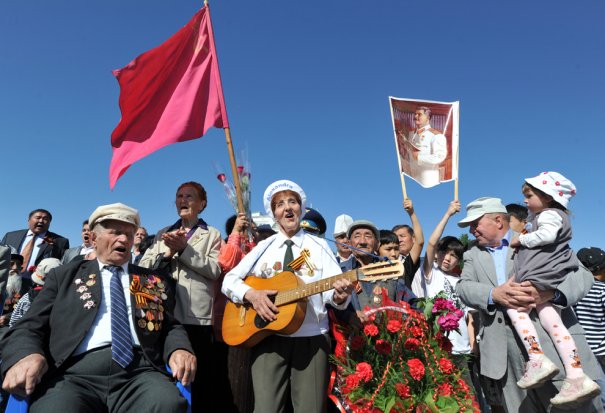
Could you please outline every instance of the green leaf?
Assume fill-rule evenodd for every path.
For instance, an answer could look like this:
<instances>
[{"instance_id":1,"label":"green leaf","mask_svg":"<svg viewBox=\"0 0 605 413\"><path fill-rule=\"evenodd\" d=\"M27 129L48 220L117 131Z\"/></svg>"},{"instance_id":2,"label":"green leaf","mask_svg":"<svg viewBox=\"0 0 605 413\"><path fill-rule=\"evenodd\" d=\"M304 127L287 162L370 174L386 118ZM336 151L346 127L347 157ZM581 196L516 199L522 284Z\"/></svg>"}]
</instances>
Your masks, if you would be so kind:
<instances>
[{"instance_id":1,"label":"green leaf","mask_svg":"<svg viewBox=\"0 0 605 413\"><path fill-rule=\"evenodd\" d=\"M454 398L450 396L440 396L437 400L436 405L441 413L456 413L460 410L458 404Z\"/></svg>"},{"instance_id":2,"label":"green leaf","mask_svg":"<svg viewBox=\"0 0 605 413\"><path fill-rule=\"evenodd\" d=\"M395 396L391 396L391 397L387 399L387 402L385 407L383 410L383 412L388 413L390 412L392 408L395 404L396 400Z\"/></svg>"}]
</instances>

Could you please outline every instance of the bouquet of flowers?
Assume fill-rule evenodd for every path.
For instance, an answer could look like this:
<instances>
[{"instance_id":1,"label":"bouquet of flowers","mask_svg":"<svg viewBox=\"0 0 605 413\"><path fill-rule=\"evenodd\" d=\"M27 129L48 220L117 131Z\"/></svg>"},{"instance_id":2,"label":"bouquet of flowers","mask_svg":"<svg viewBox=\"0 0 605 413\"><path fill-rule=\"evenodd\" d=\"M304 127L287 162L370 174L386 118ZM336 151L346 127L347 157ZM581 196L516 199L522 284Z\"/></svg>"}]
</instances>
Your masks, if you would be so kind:
<instances>
[{"instance_id":1,"label":"bouquet of flowers","mask_svg":"<svg viewBox=\"0 0 605 413\"><path fill-rule=\"evenodd\" d=\"M472 392L451 359L451 344L447 337L448 332L456 329L463 313L442 295L429 299L419 299L417 306L422 312L414 310L406 303L393 303L383 291L383 302L386 306L373 309L366 308L366 319L361 328L346 332L341 325L333 327L337 343L335 354L332 358L337 367L338 384L336 390L340 397L341 410L356 413L420 412L481 412Z\"/></svg>"},{"instance_id":2,"label":"bouquet of flowers","mask_svg":"<svg viewBox=\"0 0 605 413\"><path fill-rule=\"evenodd\" d=\"M250 198L250 182L251 176L249 163L243 153L238 163L237 172L240 184L240 188L242 196L242 200L245 214L251 221ZM228 179L226 174L218 171L217 178L223 186L226 195L237 214L238 210L238 205L236 189L233 183ZM248 240L252 241L253 237L250 227L248 230ZM215 164L217 171L222 170ZM241 159L245 159L242 162Z\"/></svg>"}]
</instances>

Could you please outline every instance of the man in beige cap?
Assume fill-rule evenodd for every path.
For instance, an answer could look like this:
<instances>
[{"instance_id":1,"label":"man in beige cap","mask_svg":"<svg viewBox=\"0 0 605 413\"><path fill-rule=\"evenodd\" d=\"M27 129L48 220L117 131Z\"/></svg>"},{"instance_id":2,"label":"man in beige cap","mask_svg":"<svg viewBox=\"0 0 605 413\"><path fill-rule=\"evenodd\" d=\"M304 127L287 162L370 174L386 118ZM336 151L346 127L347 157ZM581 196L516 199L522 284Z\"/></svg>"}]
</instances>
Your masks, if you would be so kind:
<instances>
[{"instance_id":1,"label":"man in beige cap","mask_svg":"<svg viewBox=\"0 0 605 413\"><path fill-rule=\"evenodd\" d=\"M556 395L563 382L565 374L561 373L541 387L530 390L520 389L516 383L524 374L524 353L522 345L518 343L505 308L534 308L538 304L550 301L561 309L563 322L574 337L580 357L585 363L585 373L593 379L598 378L601 373L584 337L584 332L573 312L569 306L575 304L589 291L593 281L590 273L582 267L570 275L559 285L557 290L538 290L529 282L513 283L513 248L508 246L515 233L510 229L508 212L499 198L484 197L467 204L467 216L457 224L461 227L469 227L469 231L477 240L464 255L464 265L461 278L456 287L456 291L465 304L478 310L481 327L478 340L480 353L481 374L495 381L502 390L505 407L508 412L562 412L553 406L549 411L550 399ZM564 369L550 340L546 339L547 334L539 323L534 322L546 356L556 362L562 373ZM598 397L577 406L577 412L601 412L603 408ZM536 317L533 311L531 317Z\"/></svg>"},{"instance_id":2,"label":"man in beige cap","mask_svg":"<svg viewBox=\"0 0 605 413\"><path fill-rule=\"evenodd\" d=\"M30 412L64 412L67 406L70 411L110 411L184 412L187 406L166 369L167 362L174 377L186 385L192 381L196 370L196 362L185 329L173 319L174 291L169 280L151 270L129 264L135 231L140 225L139 213L134 209L120 203L97 207L89 219L97 260L71 262L50 271L45 281L45 285L28 312L6 335L0 343L4 389L11 393L30 397Z\"/></svg>"}]
</instances>

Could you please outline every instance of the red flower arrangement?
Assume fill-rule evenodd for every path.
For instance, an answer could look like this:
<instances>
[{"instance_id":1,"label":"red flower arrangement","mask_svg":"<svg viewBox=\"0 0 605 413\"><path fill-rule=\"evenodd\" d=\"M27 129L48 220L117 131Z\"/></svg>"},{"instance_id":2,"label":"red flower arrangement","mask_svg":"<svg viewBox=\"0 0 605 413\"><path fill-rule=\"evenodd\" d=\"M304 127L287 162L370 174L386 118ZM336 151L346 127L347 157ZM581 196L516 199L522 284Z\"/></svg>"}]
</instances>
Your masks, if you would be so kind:
<instances>
[{"instance_id":1,"label":"red flower arrangement","mask_svg":"<svg viewBox=\"0 0 605 413\"><path fill-rule=\"evenodd\" d=\"M334 326L338 329L336 352L332 359L336 365L338 374L337 389L340 393L340 401L347 412L373 413L434 412L481 412L468 386L461 378L461 373L450 359L451 344L447 338L448 332L456 329L462 314L453 304L442 295L432 299L420 299L417 306L421 311L415 311L406 303L392 303L383 291L383 302L387 306L375 309L366 308L367 320L361 329L349 328L348 335L343 332L343 325Z\"/></svg>"}]
</instances>

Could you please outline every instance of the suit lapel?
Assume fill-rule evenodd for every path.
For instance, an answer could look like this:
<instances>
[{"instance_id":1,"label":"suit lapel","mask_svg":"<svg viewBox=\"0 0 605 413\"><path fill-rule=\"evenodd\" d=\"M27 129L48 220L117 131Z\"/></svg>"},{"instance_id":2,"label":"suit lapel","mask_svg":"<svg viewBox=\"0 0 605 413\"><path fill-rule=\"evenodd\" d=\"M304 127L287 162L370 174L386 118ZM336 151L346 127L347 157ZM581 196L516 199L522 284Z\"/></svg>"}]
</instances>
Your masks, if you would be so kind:
<instances>
[{"instance_id":1,"label":"suit lapel","mask_svg":"<svg viewBox=\"0 0 605 413\"><path fill-rule=\"evenodd\" d=\"M71 283L70 287L73 291L74 300L78 300L81 310L87 318L84 318L86 326L86 330L90 329L98 311L102 298L102 280L97 260L91 260L80 266Z\"/></svg>"},{"instance_id":2,"label":"suit lapel","mask_svg":"<svg viewBox=\"0 0 605 413\"><path fill-rule=\"evenodd\" d=\"M485 248L480 248L479 251L480 256L478 261L483 268L484 273L486 274L488 279L494 286L498 286L496 270L493 258L489 252Z\"/></svg>"},{"instance_id":3,"label":"suit lapel","mask_svg":"<svg viewBox=\"0 0 605 413\"><path fill-rule=\"evenodd\" d=\"M188 241L189 245L193 246L205 239L209 231L198 227L191 237Z\"/></svg>"}]
</instances>

